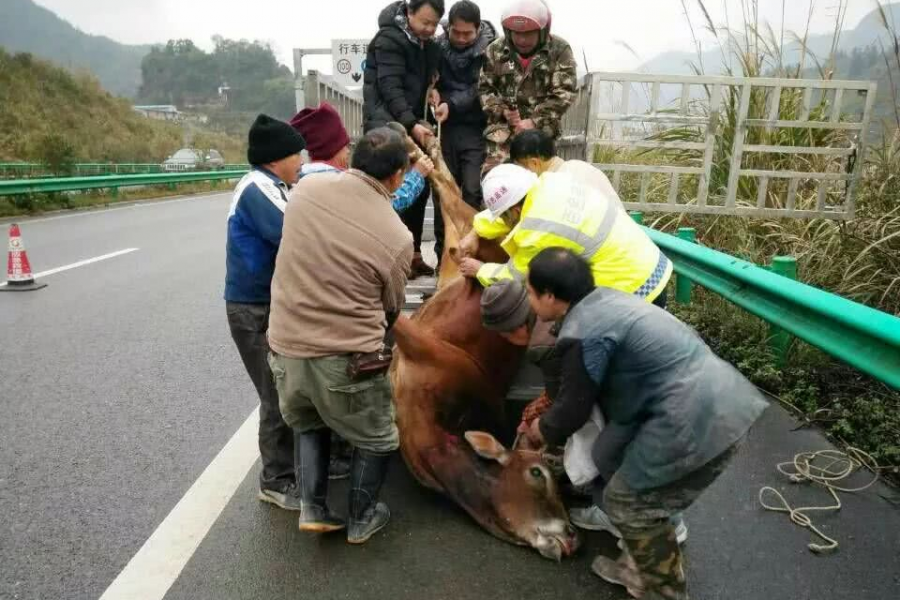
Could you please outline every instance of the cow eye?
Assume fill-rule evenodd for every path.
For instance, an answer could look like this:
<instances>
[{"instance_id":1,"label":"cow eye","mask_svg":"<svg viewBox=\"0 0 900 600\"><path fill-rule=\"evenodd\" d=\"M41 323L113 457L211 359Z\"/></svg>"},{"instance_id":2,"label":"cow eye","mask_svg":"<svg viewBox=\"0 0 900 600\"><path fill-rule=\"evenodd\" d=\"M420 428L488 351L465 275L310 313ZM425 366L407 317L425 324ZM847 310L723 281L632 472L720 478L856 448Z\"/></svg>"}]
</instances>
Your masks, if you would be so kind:
<instances>
[{"instance_id":1,"label":"cow eye","mask_svg":"<svg viewBox=\"0 0 900 600\"><path fill-rule=\"evenodd\" d=\"M530 472L531 476L537 479L542 479L544 476L543 472L540 468L536 467L531 467Z\"/></svg>"}]
</instances>

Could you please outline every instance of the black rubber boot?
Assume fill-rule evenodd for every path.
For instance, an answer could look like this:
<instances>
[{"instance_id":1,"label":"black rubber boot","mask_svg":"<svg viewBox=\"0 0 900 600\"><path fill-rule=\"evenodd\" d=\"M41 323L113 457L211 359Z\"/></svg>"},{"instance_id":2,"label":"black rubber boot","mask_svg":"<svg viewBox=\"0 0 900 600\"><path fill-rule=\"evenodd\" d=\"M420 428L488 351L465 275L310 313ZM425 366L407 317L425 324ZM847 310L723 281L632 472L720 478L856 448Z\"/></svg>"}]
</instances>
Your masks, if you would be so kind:
<instances>
[{"instance_id":1,"label":"black rubber boot","mask_svg":"<svg viewBox=\"0 0 900 600\"><path fill-rule=\"evenodd\" d=\"M349 511L347 541L352 544L362 544L387 524L390 518L390 511L386 504L378 501L379 491L386 476L388 463L393 453L377 453L354 448L351 466L351 487L349 499Z\"/></svg>"},{"instance_id":2,"label":"black rubber boot","mask_svg":"<svg viewBox=\"0 0 900 600\"><path fill-rule=\"evenodd\" d=\"M339 530L345 527L344 521L331 513L326 506L331 439L331 430L321 429L300 434L295 439L295 462L301 507L299 519L299 530L304 531L321 533Z\"/></svg>"}]
</instances>

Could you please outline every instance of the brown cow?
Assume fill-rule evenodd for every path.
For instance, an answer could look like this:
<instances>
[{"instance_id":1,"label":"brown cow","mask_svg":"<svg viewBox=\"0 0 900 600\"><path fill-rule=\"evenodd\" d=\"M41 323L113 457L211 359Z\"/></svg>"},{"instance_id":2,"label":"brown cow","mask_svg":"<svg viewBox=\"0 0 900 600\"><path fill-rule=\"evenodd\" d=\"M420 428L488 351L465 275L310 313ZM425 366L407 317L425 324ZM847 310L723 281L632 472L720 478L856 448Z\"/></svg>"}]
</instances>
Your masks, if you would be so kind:
<instances>
[{"instance_id":1,"label":"brown cow","mask_svg":"<svg viewBox=\"0 0 900 600\"><path fill-rule=\"evenodd\" d=\"M446 231L440 290L410 319L401 317L394 326L396 345L391 373L402 454L413 475L425 486L449 496L490 533L508 542L535 547L543 556L557 560L574 552L579 542L562 503L556 483L536 452L507 449L483 428L497 431L503 422L503 408L506 394L522 358L522 350L482 327L480 316L481 287L477 282L459 277L453 258L460 237L470 228L475 211L461 200L461 195L441 156L439 144L432 144L428 150L437 167L429 179L440 196ZM497 245L483 244L478 257L495 260L505 255ZM418 149L408 141L414 159Z\"/></svg>"}]
</instances>

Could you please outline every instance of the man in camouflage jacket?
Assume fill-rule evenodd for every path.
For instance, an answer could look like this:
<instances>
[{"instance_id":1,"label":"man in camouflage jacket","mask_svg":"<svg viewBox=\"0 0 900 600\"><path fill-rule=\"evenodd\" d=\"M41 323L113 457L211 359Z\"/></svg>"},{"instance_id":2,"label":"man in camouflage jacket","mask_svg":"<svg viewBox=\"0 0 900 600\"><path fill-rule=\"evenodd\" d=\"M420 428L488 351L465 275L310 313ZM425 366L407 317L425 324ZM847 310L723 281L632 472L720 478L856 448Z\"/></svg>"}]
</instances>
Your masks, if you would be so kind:
<instances>
[{"instance_id":1,"label":"man in camouflage jacket","mask_svg":"<svg viewBox=\"0 0 900 600\"><path fill-rule=\"evenodd\" d=\"M505 37L494 42L488 47L479 83L479 95L488 123L484 133L487 143L487 157L484 172L508 158L509 140L518 132L529 129L543 129L555 138L561 134L561 119L575 99L577 88L576 64L570 45L560 37L550 35L550 13L542 0L520 1L504 12L502 21Z\"/></svg>"}]
</instances>

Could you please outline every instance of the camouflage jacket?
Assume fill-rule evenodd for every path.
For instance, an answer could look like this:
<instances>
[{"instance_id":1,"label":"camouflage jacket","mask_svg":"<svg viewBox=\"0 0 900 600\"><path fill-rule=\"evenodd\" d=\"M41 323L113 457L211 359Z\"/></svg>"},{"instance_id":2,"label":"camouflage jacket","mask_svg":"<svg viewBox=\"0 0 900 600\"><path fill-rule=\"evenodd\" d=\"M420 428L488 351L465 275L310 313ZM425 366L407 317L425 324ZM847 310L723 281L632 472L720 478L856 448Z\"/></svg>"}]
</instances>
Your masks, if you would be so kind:
<instances>
[{"instance_id":1,"label":"camouflage jacket","mask_svg":"<svg viewBox=\"0 0 900 600\"><path fill-rule=\"evenodd\" d=\"M502 134L502 130L508 130L508 124L504 116L504 111L518 109L521 119L534 119L536 127L543 129L555 137L559 135L562 116L574 101L577 88L576 64L570 45L560 37L553 35L545 47L535 54L527 70L523 69L505 38L496 40L488 47L479 83L479 92L483 109L488 119L487 136L492 139L491 131Z\"/></svg>"}]
</instances>

